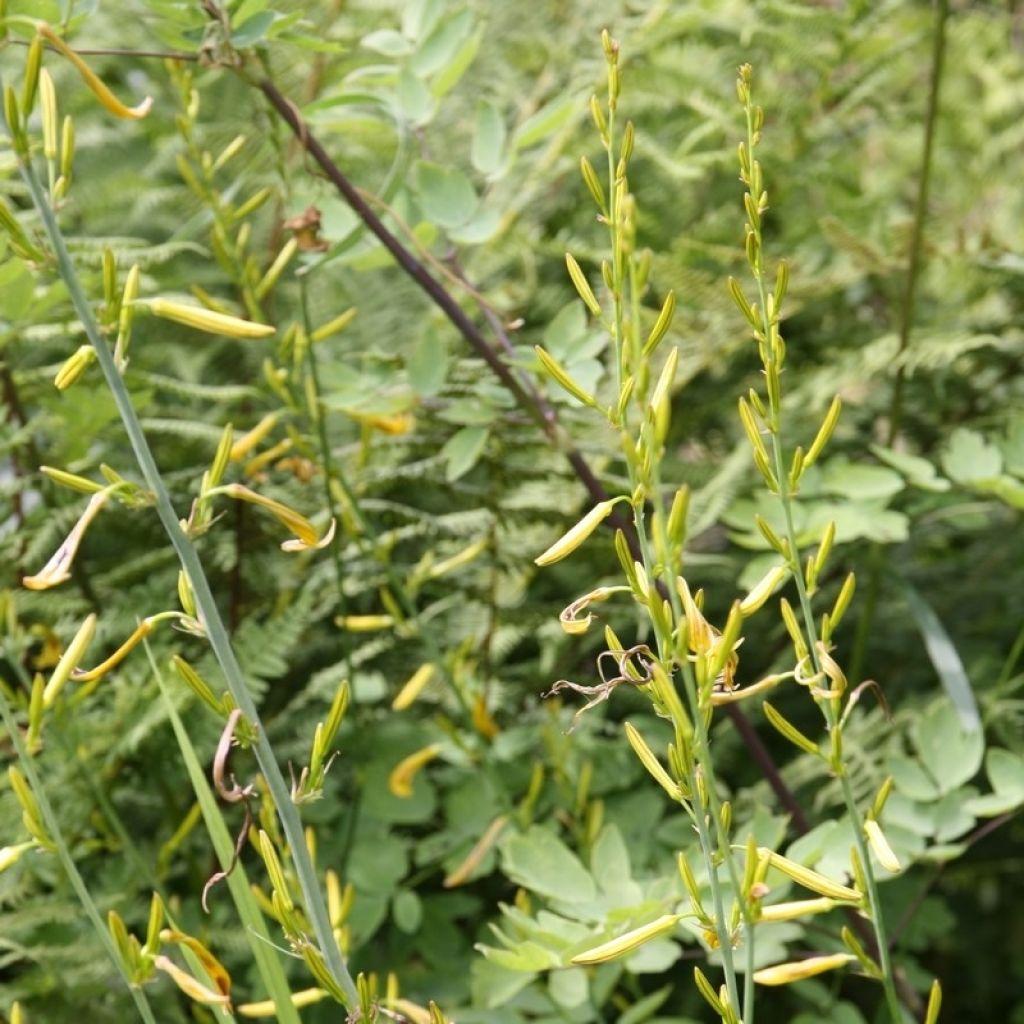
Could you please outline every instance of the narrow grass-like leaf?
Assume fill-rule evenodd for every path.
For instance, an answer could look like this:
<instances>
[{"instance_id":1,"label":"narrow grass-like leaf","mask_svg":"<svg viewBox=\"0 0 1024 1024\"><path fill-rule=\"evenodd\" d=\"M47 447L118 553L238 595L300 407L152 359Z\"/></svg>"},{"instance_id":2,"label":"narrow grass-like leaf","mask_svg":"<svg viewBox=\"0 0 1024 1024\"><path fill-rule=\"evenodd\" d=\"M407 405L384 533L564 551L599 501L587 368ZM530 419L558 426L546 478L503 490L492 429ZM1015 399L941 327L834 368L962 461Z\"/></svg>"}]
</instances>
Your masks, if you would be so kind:
<instances>
[{"instance_id":1,"label":"narrow grass-like leaf","mask_svg":"<svg viewBox=\"0 0 1024 1024\"><path fill-rule=\"evenodd\" d=\"M257 969L277 1012L277 1020L289 1024L300 1024L299 1016L291 1000L291 992L282 967L273 948L271 937L255 900L243 867L239 862L227 878L227 883L245 930ZM167 684L147 645L147 651L153 672L165 703L169 719L203 816L204 822L222 869L226 871L233 858L234 842L221 814L217 801L183 723L170 697Z\"/></svg>"},{"instance_id":2,"label":"narrow grass-like leaf","mask_svg":"<svg viewBox=\"0 0 1024 1024\"><path fill-rule=\"evenodd\" d=\"M953 703L967 732L978 732L981 727L981 721L973 691L961 659L952 640L933 608L909 582L904 579L903 584L908 606L924 642L927 653L943 687Z\"/></svg>"}]
</instances>

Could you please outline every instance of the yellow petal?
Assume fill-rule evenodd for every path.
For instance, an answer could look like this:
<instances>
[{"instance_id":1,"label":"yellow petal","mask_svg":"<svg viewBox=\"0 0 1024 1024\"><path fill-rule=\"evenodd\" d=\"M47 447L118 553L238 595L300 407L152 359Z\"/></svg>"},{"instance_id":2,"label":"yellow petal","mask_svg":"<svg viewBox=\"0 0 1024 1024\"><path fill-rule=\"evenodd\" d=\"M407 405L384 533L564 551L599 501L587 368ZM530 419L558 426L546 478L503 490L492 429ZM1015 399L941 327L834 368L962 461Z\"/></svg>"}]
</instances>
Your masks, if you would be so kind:
<instances>
[{"instance_id":1,"label":"yellow petal","mask_svg":"<svg viewBox=\"0 0 1024 1024\"><path fill-rule=\"evenodd\" d=\"M153 962L156 968L168 974L179 988L194 1001L207 1005L220 1005L226 1007L230 1007L230 1000L229 996L213 991L176 965L166 956L161 955L156 957Z\"/></svg>"},{"instance_id":2,"label":"yellow petal","mask_svg":"<svg viewBox=\"0 0 1024 1024\"><path fill-rule=\"evenodd\" d=\"M147 97L135 107L128 107L117 98L79 55L67 45L61 37L46 23L40 21L37 25L37 31L46 39L75 66L87 86L108 111L118 117L129 119L140 119L147 115L152 105L152 97Z\"/></svg>"},{"instance_id":3,"label":"yellow petal","mask_svg":"<svg viewBox=\"0 0 1024 1024\"><path fill-rule=\"evenodd\" d=\"M90 523L109 499L111 488L105 488L92 496L79 519L67 537L41 571L32 576L23 577L22 583L27 589L38 590L48 589L70 579L70 569L81 541Z\"/></svg>"},{"instance_id":4,"label":"yellow petal","mask_svg":"<svg viewBox=\"0 0 1024 1024\"><path fill-rule=\"evenodd\" d=\"M413 783L416 775L422 767L437 757L441 749L441 744L434 743L417 751L400 761L389 775L388 784L389 791L395 796L403 799L411 797L413 792Z\"/></svg>"},{"instance_id":5,"label":"yellow petal","mask_svg":"<svg viewBox=\"0 0 1024 1024\"><path fill-rule=\"evenodd\" d=\"M287 552L298 552L310 550L322 550L330 544L336 534L336 520L332 517L327 530L323 536L318 541L314 538L312 542L305 539L297 538L281 542L281 549Z\"/></svg>"}]
</instances>

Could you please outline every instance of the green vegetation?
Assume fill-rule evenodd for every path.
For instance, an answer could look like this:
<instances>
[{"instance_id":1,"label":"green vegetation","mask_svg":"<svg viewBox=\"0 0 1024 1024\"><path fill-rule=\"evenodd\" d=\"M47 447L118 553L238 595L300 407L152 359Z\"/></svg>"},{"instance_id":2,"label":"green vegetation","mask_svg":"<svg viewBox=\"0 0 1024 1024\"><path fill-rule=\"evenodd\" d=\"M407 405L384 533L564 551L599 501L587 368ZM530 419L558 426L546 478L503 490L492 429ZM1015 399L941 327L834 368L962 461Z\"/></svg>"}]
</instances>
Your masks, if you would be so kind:
<instances>
[{"instance_id":1,"label":"green vegetation","mask_svg":"<svg viewBox=\"0 0 1024 1024\"><path fill-rule=\"evenodd\" d=\"M9 0L0 5L4 126L0 160L0 547L0 702L7 781L0 790L0 1013L13 1023L271 1020L489 1024L1024 1020L1019 944L1024 773L1021 513L1024 503L1022 196L1015 168L1024 104L1019 17L1012 5L873 3L503 4L434 0L398 4Z\"/></svg>"}]
</instances>

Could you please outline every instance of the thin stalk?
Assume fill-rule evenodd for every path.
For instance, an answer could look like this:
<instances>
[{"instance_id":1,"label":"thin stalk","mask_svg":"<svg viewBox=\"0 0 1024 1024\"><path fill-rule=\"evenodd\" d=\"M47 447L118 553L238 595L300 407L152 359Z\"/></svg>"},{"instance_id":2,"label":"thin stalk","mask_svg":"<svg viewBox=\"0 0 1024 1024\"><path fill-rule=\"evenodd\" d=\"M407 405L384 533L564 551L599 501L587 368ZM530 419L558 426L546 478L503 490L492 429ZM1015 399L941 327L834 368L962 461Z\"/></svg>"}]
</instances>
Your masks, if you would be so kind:
<instances>
[{"instance_id":1,"label":"thin stalk","mask_svg":"<svg viewBox=\"0 0 1024 1024\"><path fill-rule=\"evenodd\" d=\"M300 1024L299 1012L291 1002L290 986L262 912L257 904L243 864L237 863L230 869L234 856L235 844L184 724L172 700L169 686L158 666L149 643L144 640L145 650L162 698L210 838L223 871L228 872L226 882L246 933L246 937L256 968L268 995L274 1001L278 1024Z\"/></svg>"},{"instance_id":2,"label":"thin stalk","mask_svg":"<svg viewBox=\"0 0 1024 1024\"><path fill-rule=\"evenodd\" d=\"M540 425L554 448L563 454L583 487L595 503L607 500L609 496L588 462L559 425L555 410L548 405L535 405L530 399L530 393L516 379L509 383L510 369L491 348L486 339L445 289L388 229L330 156L306 123L296 105L267 78L253 84L261 90L277 114L289 127L304 149L371 232L376 236L393 256L400 267L447 317L455 328L509 390L520 406ZM749 720L737 705L730 705L725 711L761 769L782 806L789 812L795 825L802 832L808 831L809 823L793 792L789 789ZM616 510L604 522L609 530L621 529L635 558L641 557L638 542L630 521Z\"/></svg>"},{"instance_id":3,"label":"thin stalk","mask_svg":"<svg viewBox=\"0 0 1024 1024\"><path fill-rule=\"evenodd\" d=\"M755 987L753 978L755 955L755 924L742 892L742 887L732 845L724 827L721 803L707 725L699 707L696 682L684 650L677 652L676 658L683 667L684 682L694 726L695 748L698 759L704 770L704 782L716 834L719 855L726 863L732 889L744 922L745 958L744 993L742 1008L743 1024L753 1024L755 1011ZM675 620L680 623L683 619L683 612L678 592L669 579L667 586ZM653 488L656 495L661 495L660 466L656 458L652 463ZM723 950L727 944L731 947L731 933L725 928ZM663 535L661 539L662 550L668 551L668 538ZM737 1001L733 1007L739 1009L740 1005ZM717 872L713 877L717 883Z\"/></svg>"},{"instance_id":4,"label":"thin stalk","mask_svg":"<svg viewBox=\"0 0 1024 1024\"><path fill-rule=\"evenodd\" d=\"M732 951L731 934L726 922L722 886L719 882L704 803L700 798L701 787L706 793L717 831L721 831L720 803L718 803L713 765L710 757L703 717L698 706L696 684L691 667L684 654L679 660L690 707L695 739L694 752L694 769L687 778L695 811L692 816L699 838L715 909L715 924L730 1003L733 1008L739 1008L740 1004ZM651 552L641 509L634 509L634 519L646 569L652 573L656 560ZM659 657L664 664L671 666L676 659L676 652L671 637L664 637L655 625ZM674 587L669 587L670 598L677 621L681 621L681 609L678 605L678 595L674 595ZM730 857L729 862L737 898L739 898L739 885ZM704 785L699 788L696 773L696 765L703 769ZM635 472L631 465L631 479ZM656 590L651 600L658 597Z\"/></svg>"},{"instance_id":5,"label":"thin stalk","mask_svg":"<svg viewBox=\"0 0 1024 1024\"><path fill-rule=\"evenodd\" d=\"M773 390L769 387L769 432L771 440L773 468L778 486L778 495L785 519L785 539L789 546L790 567L797 590L806 637L815 672L821 678L825 677L817 646L818 636L812 608L803 573L793 514L792 501L785 464L780 406L773 397ZM891 961L874 873L861 825L861 818L844 765L833 765L833 770L840 779L847 812L853 827L856 850L862 864L867 883L871 921L875 934L885 996L893 1024L901 1024L902 1013L894 982ZM772 340L772 324L763 258L762 236L759 222L751 221L750 226L756 237L756 262L752 268L758 291L764 340L762 347L767 372L771 373L776 368L777 356ZM747 152L753 166L755 147L754 107L749 101L746 105L747 135ZM829 734L839 727L832 699L825 699L820 702Z\"/></svg>"},{"instance_id":6,"label":"thin stalk","mask_svg":"<svg viewBox=\"0 0 1024 1024\"><path fill-rule=\"evenodd\" d=\"M354 1007L358 1001L356 987L333 936L328 913L304 839L302 823L259 716L258 710L248 689L195 547L183 530L126 389L109 350L99 332L93 313L79 280L64 239L32 166L22 161L20 169L57 258L59 270L77 314L90 341L116 405L145 482L154 495L157 514L193 586L196 603L206 627L209 641L236 705L254 727L256 735L253 749L282 825L318 945L333 976Z\"/></svg>"},{"instance_id":7,"label":"thin stalk","mask_svg":"<svg viewBox=\"0 0 1024 1024\"><path fill-rule=\"evenodd\" d=\"M148 1024L157 1024L143 989L132 985L116 945L73 859L53 808L48 798L32 758L25 747L10 704L0 687L0 714L19 759L19 764L27 779L49 835L56 847L56 853L75 892L86 914L98 935L103 946L129 991L141 1018Z\"/></svg>"}]
</instances>

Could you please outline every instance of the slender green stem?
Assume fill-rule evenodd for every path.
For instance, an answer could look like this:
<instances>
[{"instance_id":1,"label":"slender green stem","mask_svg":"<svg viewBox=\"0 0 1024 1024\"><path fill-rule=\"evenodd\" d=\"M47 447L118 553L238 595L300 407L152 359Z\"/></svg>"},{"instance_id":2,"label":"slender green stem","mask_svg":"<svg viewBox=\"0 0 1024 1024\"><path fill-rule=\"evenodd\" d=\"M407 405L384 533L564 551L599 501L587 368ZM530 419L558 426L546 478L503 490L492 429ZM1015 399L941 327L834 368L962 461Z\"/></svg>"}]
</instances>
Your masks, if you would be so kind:
<instances>
[{"instance_id":1,"label":"slender green stem","mask_svg":"<svg viewBox=\"0 0 1024 1024\"><path fill-rule=\"evenodd\" d=\"M194 594L211 646L236 705L253 726L257 735L253 749L281 822L316 940L332 974L353 1005L357 1003L357 990L332 933L327 908L304 839L302 823L259 716L258 710L247 686L195 547L183 530L126 389L109 350L101 336L56 219L31 164L21 162L21 172L57 257L59 270L80 321L97 354L98 361L113 396L145 482L154 495L157 514L191 582Z\"/></svg>"},{"instance_id":2,"label":"slender green stem","mask_svg":"<svg viewBox=\"0 0 1024 1024\"><path fill-rule=\"evenodd\" d=\"M993 694L998 695L1011 679L1014 671L1024 651L1024 627L1023 625L1012 645L993 688Z\"/></svg>"},{"instance_id":3,"label":"slender green stem","mask_svg":"<svg viewBox=\"0 0 1024 1024\"><path fill-rule=\"evenodd\" d=\"M157 1024L144 991L132 984L120 954L74 861L60 827L58 819L48 798L32 758L25 747L10 704L0 687L0 715L18 756L20 766L28 781L49 835L55 845L57 855L74 890L86 914L98 935L102 944L128 989L143 1021L147 1024Z\"/></svg>"},{"instance_id":4,"label":"slender green stem","mask_svg":"<svg viewBox=\"0 0 1024 1024\"><path fill-rule=\"evenodd\" d=\"M778 495L785 519L785 539L788 545L789 565L796 588L811 659L817 676L825 678L818 645L818 633L802 567L793 513L791 492L784 460L784 446L782 432L782 410L773 388L769 387L769 429L773 467L778 487ZM833 769L840 779L847 812L853 828L856 849L866 877L871 920L875 934L885 996L893 1024L901 1024L902 1013L895 987L884 922L872 866L863 833L861 819L844 766L834 764ZM762 350L767 375L778 374L778 354L772 339L773 324L764 267L760 221L752 219L750 227L756 237L755 260L751 268L756 282L761 313ZM748 157L753 165L756 140L753 105L749 101L746 105ZM819 701L830 736L839 726L833 699L827 698Z\"/></svg>"},{"instance_id":5,"label":"slender green stem","mask_svg":"<svg viewBox=\"0 0 1024 1024\"><path fill-rule=\"evenodd\" d=\"M744 932L745 971L742 1016L744 1024L754 1024L755 992L753 977L755 950L755 924L745 899L732 845L724 825L722 807L708 730L704 715L700 711L696 682L685 651L676 651L673 658L681 664L694 730L695 759L703 768L704 784L716 836L719 855L726 864L734 897L739 907L745 927ZM680 596L670 578L666 583L675 621L684 621ZM659 459L652 461L652 479L654 494L662 494ZM719 939L723 949L727 947L731 950L731 932L721 917ZM717 890L717 875L712 861L708 861L711 885ZM668 538L663 534L661 538L661 549L668 552ZM644 530L638 529L639 536L644 537ZM734 1001L733 1006L739 1010L740 1004ZM664 524L660 516L657 521Z\"/></svg>"}]
</instances>

